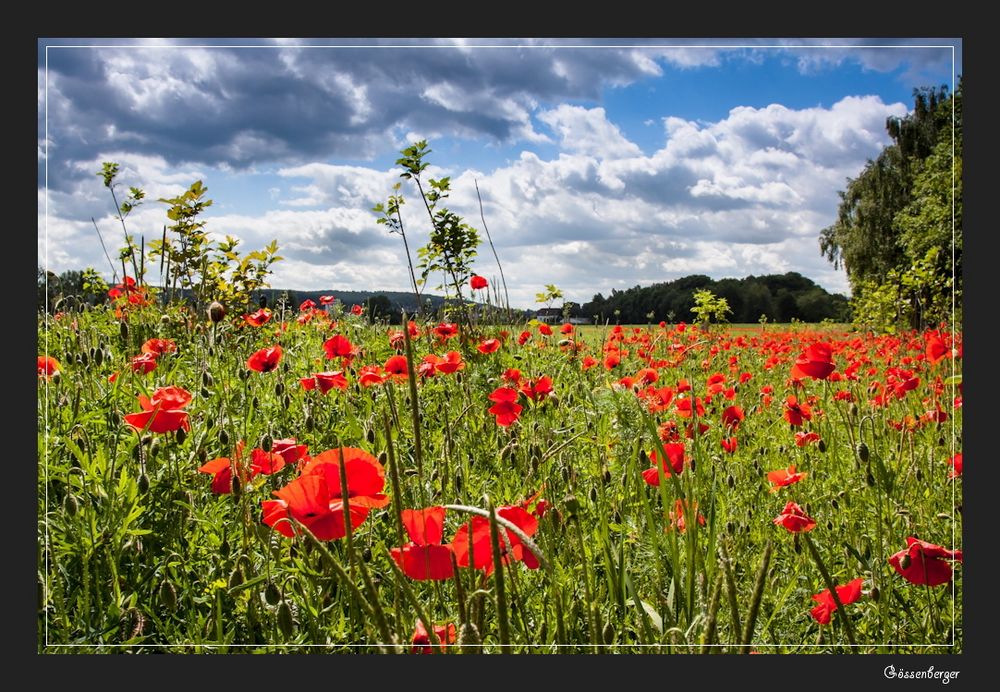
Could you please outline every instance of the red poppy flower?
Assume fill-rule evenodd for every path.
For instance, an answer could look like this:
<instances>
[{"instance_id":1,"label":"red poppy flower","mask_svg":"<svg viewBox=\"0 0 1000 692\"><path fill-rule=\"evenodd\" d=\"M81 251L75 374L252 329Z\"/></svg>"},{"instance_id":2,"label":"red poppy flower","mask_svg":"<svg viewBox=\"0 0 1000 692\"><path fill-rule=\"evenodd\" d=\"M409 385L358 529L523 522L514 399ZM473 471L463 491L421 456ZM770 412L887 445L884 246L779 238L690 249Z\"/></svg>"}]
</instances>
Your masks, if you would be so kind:
<instances>
[{"instance_id":1,"label":"red poppy flower","mask_svg":"<svg viewBox=\"0 0 1000 692\"><path fill-rule=\"evenodd\" d=\"M143 374L147 374L155 370L157 363L157 354L150 352L145 352L133 357L130 362L133 372Z\"/></svg>"},{"instance_id":2,"label":"red poppy flower","mask_svg":"<svg viewBox=\"0 0 1000 692\"><path fill-rule=\"evenodd\" d=\"M738 447L738 441L736 437L732 437L728 438L723 438L719 441L722 447L727 453L734 454Z\"/></svg>"},{"instance_id":3,"label":"red poppy flower","mask_svg":"<svg viewBox=\"0 0 1000 692\"><path fill-rule=\"evenodd\" d=\"M293 464L307 457L308 451L307 445L301 444L297 444L296 438L285 438L283 439L273 440L271 449L272 453L280 455L286 464Z\"/></svg>"},{"instance_id":4,"label":"red poppy flower","mask_svg":"<svg viewBox=\"0 0 1000 692\"><path fill-rule=\"evenodd\" d=\"M464 523L455 534L450 545L455 555L457 564L461 567L469 567L469 552L471 543L475 569L483 569L488 576L494 568L489 522L487 518L477 515L472 518L472 533L470 542L469 523ZM514 533L502 526L498 526L507 535L507 541L503 541L503 532L500 536L499 546L502 565L521 560L530 569L537 569L540 565L535 555L523 545L521 541ZM527 536L533 536L538 528L538 519L519 506L504 506L496 509L497 515L513 523Z\"/></svg>"},{"instance_id":5,"label":"red poppy flower","mask_svg":"<svg viewBox=\"0 0 1000 692\"><path fill-rule=\"evenodd\" d=\"M522 377L520 370L515 368L507 368L501 375L501 379L515 386L519 385Z\"/></svg>"},{"instance_id":6,"label":"red poppy flower","mask_svg":"<svg viewBox=\"0 0 1000 692\"><path fill-rule=\"evenodd\" d=\"M570 323L564 323L559 330L563 334L569 334L573 333L574 329L573 325Z\"/></svg>"},{"instance_id":7,"label":"red poppy flower","mask_svg":"<svg viewBox=\"0 0 1000 692\"><path fill-rule=\"evenodd\" d=\"M392 377L396 381L403 381L407 379L409 370L407 360L404 356L398 355L389 358L384 365L384 370L387 375Z\"/></svg>"},{"instance_id":8,"label":"red poppy flower","mask_svg":"<svg viewBox=\"0 0 1000 692\"><path fill-rule=\"evenodd\" d=\"M532 495L528 498L520 503L521 507L540 519L543 517L548 507L548 502L544 499L540 498L545 489L543 484L540 490ZM529 509L533 505L534 509Z\"/></svg>"},{"instance_id":9,"label":"red poppy flower","mask_svg":"<svg viewBox=\"0 0 1000 692\"><path fill-rule=\"evenodd\" d=\"M433 648L430 641L429 634L422 622L418 619L411 640L411 654L430 654L434 653ZM443 653L447 644L454 644L457 640L457 632L456 627L452 622L444 626L434 626L434 631L438 638L439 643L439 647Z\"/></svg>"},{"instance_id":10,"label":"red poppy flower","mask_svg":"<svg viewBox=\"0 0 1000 692\"><path fill-rule=\"evenodd\" d=\"M347 447L323 452L307 461L301 476L273 494L280 499L262 502L263 522L288 537L294 536L294 528L285 519L291 517L307 526L319 540L336 540L346 535L343 513L344 499L341 492L340 477L340 463L344 462L347 479L348 505L353 529L363 522L371 508L384 507L389 501L389 497L381 493L385 486L384 468L372 455L358 448Z\"/></svg>"},{"instance_id":11,"label":"red poppy flower","mask_svg":"<svg viewBox=\"0 0 1000 692\"><path fill-rule=\"evenodd\" d=\"M546 323L540 323L538 326L538 330L541 335L549 336L553 334L553 330L552 330L551 326Z\"/></svg>"},{"instance_id":12,"label":"red poppy flower","mask_svg":"<svg viewBox=\"0 0 1000 692\"><path fill-rule=\"evenodd\" d=\"M477 275L473 274L470 281L471 288L474 290L478 290L488 287L488 282L484 277Z\"/></svg>"},{"instance_id":13,"label":"red poppy flower","mask_svg":"<svg viewBox=\"0 0 1000 692\"><path fill-rule=\"evenodd\" d=\"M657 413L668 410L673 400L674 392L673 388L668 386L659 388L651 386L636 394L644 400L650 413Z\"/></svg>"},{"instance_id":14,"label":"red poppy flower","mask_svg":"<svg viewBox=\"0 0 1000 692\"><path fill-rule=\"evenodd\" d=\"M812 443L817 442L821 439L818 433L811 431L809 432L799 431L795 433L795 444L799 447L804 447Z\"/></svg>"},{"instance_id":15,"label":"red poppy flower","mask_svg":"<svg viewBox=\"0 0 1000 692\"><path fill-rule=\"evenodd\" d=\"M432 377L437 374L436 365L443 361L440 357L434 354L425 355L417 369L418 376L422 378Z\"/></svg>"},{"instance_id":16,"label":"red poppy flower","mask_svg":"<svg viewBox=\"0 0 1000 692\"><path fill-rule=\"evenodd\" d=\"M822 625L829 624L833 611L838 608L828 588L820 593L812 596L813 600L817 601L818 605L810 610L810 614ZM843 607L860 599L862 594L861 589L863 582L863 578L858 578L845 585L836 587L836 593Z\"/></svg>"},{"instance_id":17,"label":"red poppy flower","mask_svg":"<svg viewBox=\"0 0 1000 692\"><path fill-rule=\"evenodd\" d=\"M939 333L935 331L930 331L925 336L925 354L928 361L931 365L935 365L941 360L950 354L950 350L947 346Z\"/></svg>"},{"instance_id":18,"label":"red poppy flower","mask_svg":"<svg viewBox=\"0 0 1000 692\"><path fill-rule=\"evenodd\" d=\"M603 361L603 365L607 370L611 370L619 365L621 359L619 353L615 351L607 353Z\"/></svg>"},{"instance_id":19,"label":"red poppy flower","mask_svg":"<svg viewBox=\"0 0 1000 692\"><path fill-rule=\"evenodd\" d=\"M267 323L271 319L272 313L263 307L255 312L244 316L244 321L249 325L255 327L260 327Z\"/></svg>"},{"instance_id":20,"label":"red poppy flower","mask_svg":"<svg viewBox=\"0 0 1000 692\"><path fill-rule=\"evenodd\" d=\"M531 337L531 331L522 331L518 337L518 344L523 346Z\"/></svg>"},{"instance_id":21,"label":"red poppy flower","mask_svg":"<svg viewBox=\"0 0 1000 692\"><path fill-rule=\"evenodd\" d=\"M692 418L692 397L682 397L677 399L675 405L677 414L683 418ZM705 410L701 398L694 397L694 410L699 418L705 415Z\"/></svg>"},{"instance_id":22,"label":"red poppy flower","mask_svg":"<svg viewBox=\"0 0 1000 692\"><path fill-rule=\"evenodd\" d=\"M141 350L142 353L150 353L158 356L162 354L178 351L175 341L168 339L152 338L143 343Z\"/></svg>"},{"instance_id":23,"label":"red poppy flower","mask_svg":"<svg viewBox=\"0 0 1000 692\"><path fill-rule=\"evenodd\" d=\"M277 368L282 356L282 350L280 345L261 349L251 355L247 361L247 365L249 369L263 373L272 371Z\"/></svg>"},{"instance_id":24,"label":"red poppy flower","mask_svg":"<svg viewBox=\"0 0 1000 692\"><path fill-rule=\"evenodd\" d=\"M49 378L57 372L61 372L61 366L57 359L50 356L37 356L38 376L42 377Z\"/></svg>"},{"instance_id":25,"label":"red poppy flower","mask_svg":"<svg viewBox=\"0 0 1000 692\"><path fill-rule=\"evenodd\" d=\"M687 506L686 501L679 498L675 500L674 509L668 513L671 521L671 526L676 526L679 532L683 534L686 530L685 513ZM698 510L697 502L693 502L691 506L694 513L700 526L706 526L706 519Z\"/></svg>"},{"instance_id":26,"label":"red poppy flower","mask_svg":"<svg viewBox=\"0 0 1000 692\"><path fill-rule=\"evenodd\" d=\"M800 379L806 376L822 380L827 378L836 368L832 356L832 348L829 344L818 342L809 346L806 350L796 361L791 370L791 376Z\"/></svg>"},{"instance_id":27,"label":"red poppy flower","mask_svg":"<svg viewBox=\"0 0 1000 692\"><path fill-rule=\"evenodd\" d=\"M299 312L304 312L312 309L316 307L316 303L311 299L307 299L301 303L299 307Z\"/></svg>"},{"instance_id":28,"label":"red poppy flower","mask_svg":"<svg viewBox=\"0 0 1000 692\"><path fill-rule=\"evenodd\" d=\"M685 448L683 443L668 443L663 445L667 456L659 465L663 471L665 477L673 473L682 474L685 460L684 455ZM656 486L660 484L659 474L657 466L660 459L660 449L656 449L649 454L652 467L642 472L643 479L648 485Z\"/></svg>"},{"instance_id":29,"label":"red poppy flower","mask_svg":"<svg viewBox=\"0 0 1000 692\"><path fill-rule=\"evenodd\" d=\"M451 374L457 371L464 369L465 365L461 358L461 354L457 351L450 351L445 354L444 359L438 362L435 366L438 372L445 374Z\"/></svg>"},{"instance_id":30,"label":"red poppy flower","mask_svg":"<svg viewBox=\"0 0 1000 692\"><path fill-rule=\"evenodd\" d=\"M770 492L776 492L779 488L793 484L805 478L809 472L796 472L796 465L791 465L786 469L781 469L769 472L766 476L772 485Z\"/></svg>"},{"instance_id":31,"label":"red poppy flower","mask_svg":"<svg viewBox=\"0 0 1000 692\"><path fill-rule=\"evenodd\" d=\"M581 364L583 370L587 370L597 365L598 361L590 356L585 356L582 361Z\"/></svg>"},{"instance_id":32,"label":"red poppy flower","mask_svg":"<svg viewBox=\"0 0 1000 692\"><path fill-rule=\"evenodd\" d=\"M322 295L318 298L321 305L328 305L332 304L335 300L335 296L329 295Z\"/></svg>"},{"instance_id":33,"label":"red poppy flower","mask_svg":"<svg viewBox=\"0 0 1000 692\"><path fill-rule=\"evenodd\" d=\"M547 376L543 376L537 380L526 380L520 384L519 389L526 397L534 401L541 401L545 399L547 395L551 394L553 390L551 378Z\"/></svg>"},{"instance_id":34,"label":"red poppy flower","mask_svg":"<svg viewBox=\"0 0 1000 692\"><path fill-rule=\"evenodd\" d=\"M501 343L498 339L492 338L480 343L477 348L481 353L486 354L492 353L496 351L500 348Z\"/></svg>"},{"instance_id":35,"label":"red poppy flower","mask_svg":"<svg viewBox=\"0 0 1000 692\"><path fill-rule=\"evenodd\" d=\"M501 387L496 389L489 395L488 399L496 403L488 409L488 412L494 415L497 425L504 427L509 426L518 419L523 406L516 403L518 396L517 390L507 387Z\"/></svg>"},{"instance_id":36,"label":"red poppy flower","mask_svg":"<svg viewBox=\"0 0 1000 692\"><path fill-rule=\"evenodd\" d=\"M337 357L346 358L353 358L357 353L353 344L345 337L338 334L324 342L323 346L327 359L333 359Z\"/></svg>"},{"instance_id":37,"label":"red poppy flower","mask_svg":"<svg viewBox=\"0 0 1000 692\"><path fill-rule=\"evenodd\" d=\"M733 430L737 430L742 421L745 419L745 414L743 409L740 406L734 405L728 407L723 411L721 420L724 427Z\"/></svg>"},{"instance_id":38,"label":"red poppy flower","mask_svg":"<svg viewBox=\"0 0 1000 692\"><path fill-rule=\"evenodd\" d=\"M458 336L458 326L453 323L442 323L433 328L433 332L439 340L444 340Z\"/></svg>"},{"instance_id":39,"label":"red poppy flower","mask_svg":"<svg viewBox=\"0 0 1000 692\"><path fill-rule=\"evenodd\" d=\"M953 468L949 473L949 480L962 475L963 465L963 453L956 453L947 463Z\"/></svg>"},{"instance_id":40,"label":"red poppy flower","mask_svg":"<svg viewBox=\"0 0 1000 692\"><path fill-rule=\"evenodd\" d=\"M163 433L177 430L182 428L186 431L190 431L190 425L187 413L181 410L189 404L192 399L191 394L182 388L172 386L157 389L149 399L143 395L138 396L142 412L124 415L125 422L140 432L146 430L156 433Z\"/></svg>"},{"instance_id":41,"label":"red poppy flower","mask_svg":"<svg viewBox=\"0 0 1000 692\"><path fill-rule=\"evenodd\" d=\"M358 375L358 381L362 386L366 388L384 383L385 377L382 372L381 366L375 365L371 365L362 367Z\"/></svg>"},{"instance_id":42,"label":"red poppy flower","mask_svg":"<svg viewBox=\"0 0 1000 692\"><path fill-rule=\"evenodd\" d=\"M330 389L335 388L345 391L348 387L348 383L342 371L326 371L328 372L315 373L314 378L322 394L326 394Z\"/></svg>"},{"instance_id":43,"label":"red poppy flower","mask_svg":"<svg viewBox=\"0 0 1000 692\"><path fill-rule=\"evenodd\" d=\"M351 312L354 315L359 316L363 313L363 309L361 305L355 304L356 305L352 305Z\"/></svg>"},{"instance_id":44,"label":"red poppy flower","mask_svg":"<svg viewBox=\"0 0 1000 692\"><path fill-rule=\"evenodd\" d=\"M923 541L911 536L907 538L907 548L891 556L888 561L896 571L911 583L921 585L935 586L949 583L952 578L952 567L944 560L956 560L962 563L962 550L948 550L940 546Z\"/></svg>"},{"instance_id":45,"label":"red poppy flower","mask_svg":"<svg viewBox=\"0 0 1000 692\"><path fill-rule=\"evenodd\" d=\"M453 577L453 564L451 558L451 546L442 544L445 507L435 506L420 510L405 509L401 513L402 522L412 542L398 548L391 548L390 555L407 577L418 580L444 580Z\"/></svg>"},{"instance_id":46,"label":"red poppy flower","mask_svg":"<svg viewBox=\"0 0 1000 692\"><path fill-rule=\"evenodd\" d=\"M807 515L801 507L793 502L789 501L786 505L781 514L773 520L774 524L782 526L791 533L806 532L812 530L816 525L816 521Z\"/></svg>"},{"instance_id":47,"label":"red poppy flower","mask_svg":"<svg viewBox=\"0 0 1000 692\"><path fill-rule=\"evenodd\" d=\"M812 414L810 407L803 403L801 405L794 395L789 395L786 400L784 415L785 420L792 426L801 426L804 420L811 420Z\"/></svg>"}]
</instances>

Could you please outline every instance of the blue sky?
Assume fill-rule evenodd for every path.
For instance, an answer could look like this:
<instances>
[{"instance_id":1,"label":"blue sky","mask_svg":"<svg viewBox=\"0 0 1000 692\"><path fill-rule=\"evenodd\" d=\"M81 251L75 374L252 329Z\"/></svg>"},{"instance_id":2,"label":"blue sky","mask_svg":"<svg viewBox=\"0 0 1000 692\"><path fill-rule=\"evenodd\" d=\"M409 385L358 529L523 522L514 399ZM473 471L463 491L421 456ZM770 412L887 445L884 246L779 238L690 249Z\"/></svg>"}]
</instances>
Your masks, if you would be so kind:
<instances>
[{"instance_id":1,"label":"blue sky","mask_svg":"<svg viewBox=\"0 0 1000 692\"><path fill-rule=\"evenodd\" d=\"M513 305L530 308L545 284L557 284L571 301L698 273L718 278L798 271L832 291L847 292L846 277L819 255L818 233L835 219L839 189L888 143L885 118L907 113L915 86L949 85L962 70L959 39L830 40L826 42L764 39L666 41L499 39L298 41L42 39L38 43L39 264L55 272L91 266L111 276L90 217L94 217L112 254L122 244L110 197L95 174L106 160L121 164L120 183L145 188L149 200L128 219L131 233L157 239L167 218L159 197L173 196L200 178L216 202L205 216L209 233L239 237L246 251L277 240L285 260L275 265L272 286L300 290L407 290L408 277L402 241L375 222L371 207L392 193L399 150L420 138L430 142L429 177L452 176L450 208L481 229L475 183L483 193L486 219L505 271ZM412 184L403 180L404 218L412 249L427 242L428 227ZM488 279L499 275L485 243L475 266Z\"/></svg>"}]
</instances>

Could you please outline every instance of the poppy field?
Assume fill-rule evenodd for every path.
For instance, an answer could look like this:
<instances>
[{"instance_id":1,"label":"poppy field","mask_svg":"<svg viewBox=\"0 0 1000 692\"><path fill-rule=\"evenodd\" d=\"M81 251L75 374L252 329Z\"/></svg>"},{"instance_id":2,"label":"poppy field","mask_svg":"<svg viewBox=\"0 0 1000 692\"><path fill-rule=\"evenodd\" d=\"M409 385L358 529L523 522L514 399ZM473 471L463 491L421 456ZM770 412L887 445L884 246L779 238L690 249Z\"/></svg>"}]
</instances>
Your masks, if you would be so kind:
<instances>
[{"instance_id":1,"label":"poppy field","mask_svg":"<svg viewBox=\"0 0 1000 692\"><path fill-rule=\"evenodd\" d=\"M880 336L830 326L766 325L743 330L675 324L577 326L411 317L394 326L326 299L287 310L262 308L245 314L162 303L129 280L114 287L106 305L72 307L39 318L38 397L38 648L45 653L196 652L367 652L459 655L474 653L957 653L962 651L962 335L947 328Z\"/></svg>"}]
</instances>

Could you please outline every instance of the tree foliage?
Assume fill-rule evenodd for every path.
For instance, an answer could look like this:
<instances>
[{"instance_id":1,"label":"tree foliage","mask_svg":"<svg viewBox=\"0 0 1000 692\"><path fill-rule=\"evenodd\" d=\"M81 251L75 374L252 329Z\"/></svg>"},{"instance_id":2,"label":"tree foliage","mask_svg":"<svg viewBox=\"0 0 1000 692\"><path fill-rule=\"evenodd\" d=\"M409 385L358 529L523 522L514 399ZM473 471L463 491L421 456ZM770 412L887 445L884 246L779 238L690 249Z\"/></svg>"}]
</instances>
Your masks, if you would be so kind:
<instances>
[{"instance_id":1,"label":"tree foliage","mask_svg":"<svg viewBox=\"0 0 1000 692\"><path fill-rule=\"evenodd\" d=\"M961 162L962 140L961 118L962 82L950 96L946 86L914 89L914 110L905 116L889 118L885 126L892 142L841 190L837 221L821 231L819 239L821 253L838 268L845 268L851 286L856 319L870 328L888 330L903 327L921 328L951 316L952 299L961 297Z\"/></svg>"}]
</instances>

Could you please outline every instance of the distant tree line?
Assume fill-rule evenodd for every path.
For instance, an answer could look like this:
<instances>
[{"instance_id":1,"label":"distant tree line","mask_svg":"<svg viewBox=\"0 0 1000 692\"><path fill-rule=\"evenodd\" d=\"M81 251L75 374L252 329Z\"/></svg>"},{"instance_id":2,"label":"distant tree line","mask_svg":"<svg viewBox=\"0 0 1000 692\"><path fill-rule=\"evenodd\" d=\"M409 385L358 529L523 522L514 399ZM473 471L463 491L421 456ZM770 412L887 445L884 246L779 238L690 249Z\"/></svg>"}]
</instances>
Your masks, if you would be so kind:
<instances>
[{"instance_id":1,"label":"distant tree line","mask_svg":"<svg viewBox=\"0 0 1000 692\"><path fill-rule=\"evenodd\" d=\"M790 272L780 275L750 276L740 279L730 278L714 280L704 275L691 275L672 281L644 287L636 286L623 291L613 289L609 298L599 294L579 308L580 315L614 323L633 324L664 321L670 323L682 321L693 322L695 317L691 310L695 305L694 294L701 290L708 290L727 301L732 312L728 321L738 323L752 323L760 321L763 315L768 322L819 322L827 318L838 322L849 321L849 301L844 295L830 293L799 273Z\"/></svg>"}]
</instances>

